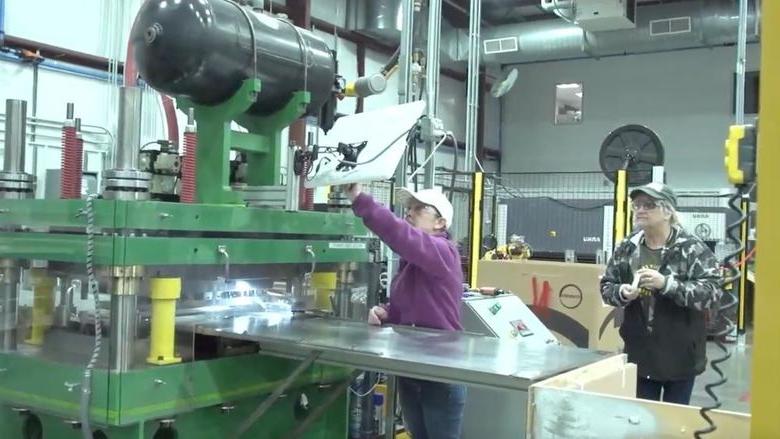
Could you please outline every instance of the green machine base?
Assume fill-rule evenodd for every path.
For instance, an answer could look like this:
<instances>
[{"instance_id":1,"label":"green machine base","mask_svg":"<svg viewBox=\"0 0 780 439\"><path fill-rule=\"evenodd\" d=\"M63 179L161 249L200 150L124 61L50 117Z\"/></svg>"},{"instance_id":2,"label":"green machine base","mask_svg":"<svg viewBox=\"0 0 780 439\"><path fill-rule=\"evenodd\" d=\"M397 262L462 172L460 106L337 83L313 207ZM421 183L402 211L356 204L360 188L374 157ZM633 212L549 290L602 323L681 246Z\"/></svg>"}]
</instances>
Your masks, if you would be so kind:
<instances>
[{"instance_id":1,"label":"green machine base","mask_svg":"<svg viewBox=\"0 0 780 439\"><path fill-rule=\"evenodd\" d=\"M92 400L90 416L95 437L145 439L173 437L186 438L215 438L230 437L268 395L280 385L298 362L260 355L244 355L161 367L150 367L117 374L96 370L92 380ZM0 355L0 366L4 371L0 384L0 437L29 439L48 438L82 438L78 423L80 390L77 385L83 372L81 367L55 363L40 359L5 353ZM343 438L346 433L346 392L337 386L350 378L349 370L315 364L298 377L288 390L241 438L286 438L312 412L329 399L335 399L311 425L304 438ZM301 403L301 395L305 395L305 408Z\"/></svg>"},{"instance_id":2,"label":"green machine base","mask_svg":"<svg viewBox=\"0 0 780 439\"><path fill-rule=\"evenodd\" d=\"M167 439L180 438L205 439L229 437L237 425L249 416L252 410L262 402L265 396L237 400L229 406L218 406L196 410L177 415L171 423L155 421L143 422L125 427L110 426L94 429L93 438L118 439ZM3 405L0 409L0 437L11 439L82 439L82 434L79 428L63 422L63 418L45 414L26 412ZM243 437L259 439L276 439L285 438L306 415L298 406L297 396L288 396L273 406L260 421L247 431ZM302 437L312 439L329 439L346 437L347 426L346 411L347 398L344 392L332 406L330 410L317 420ZM315 385L309 385L297 389L293 394L306 394L311 408L320 404L327 394L327 390Z\"/></svg>"}]
</instances>

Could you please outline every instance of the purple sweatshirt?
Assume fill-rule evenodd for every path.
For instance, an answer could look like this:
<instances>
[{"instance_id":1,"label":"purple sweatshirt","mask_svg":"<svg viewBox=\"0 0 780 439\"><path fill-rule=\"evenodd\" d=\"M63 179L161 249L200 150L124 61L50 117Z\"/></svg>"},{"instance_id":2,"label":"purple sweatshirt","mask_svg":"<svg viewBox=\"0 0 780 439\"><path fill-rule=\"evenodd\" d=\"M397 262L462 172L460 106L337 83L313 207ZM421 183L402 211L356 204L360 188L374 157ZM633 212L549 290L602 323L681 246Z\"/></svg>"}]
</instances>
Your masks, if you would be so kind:
<instances>
[{"instance_id":1,"label":"purple sweatshirt","mask_svg":"<svg viewBox=\"0 0 780 439\"><path fill-rule=\"evenodd\" d=\"M353 211L357 216L362 218L366 226L401 257L398 273L393 280L390 293L391 303L388 307L388 323L447 330L461 330L460 315L463 281L459 252L446 233L431 234L421 231L395 215L386 207L378 203L368 194L362 193L353 201Z\"/></svg>"}]
</instances>

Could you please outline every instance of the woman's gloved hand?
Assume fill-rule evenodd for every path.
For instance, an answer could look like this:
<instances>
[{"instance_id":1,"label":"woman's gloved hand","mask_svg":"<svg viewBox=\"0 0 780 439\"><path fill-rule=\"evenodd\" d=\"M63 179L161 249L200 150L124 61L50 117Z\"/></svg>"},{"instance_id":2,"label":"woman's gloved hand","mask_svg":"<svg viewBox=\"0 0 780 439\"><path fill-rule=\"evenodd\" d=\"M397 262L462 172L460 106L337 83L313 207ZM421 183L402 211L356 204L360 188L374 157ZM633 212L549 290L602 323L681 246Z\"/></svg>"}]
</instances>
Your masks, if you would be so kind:
<instances>
[{"instance_id":1,"label":"woman's gloved hand","mask_svg":"<svg viewBox=\"0 0 780 439\"><path fill-rule=\"evenodd\" d=\"M381 306L374 306L369 310L368 317L368 324L379 326L384 321L388 318L388 314L386 309Z\"/></svg>"},{"instance_id":2,"label":"woman's gloved hand","mask_svg":"<svg viewBox=\"0 0 780 439\"><path fill-rule=\"evenodd\" d=\"M343 186L343 189L351 201L354 201L357 197L362 191L362 185L359 183L348 184Z\"/></svg>"}]
</instances>

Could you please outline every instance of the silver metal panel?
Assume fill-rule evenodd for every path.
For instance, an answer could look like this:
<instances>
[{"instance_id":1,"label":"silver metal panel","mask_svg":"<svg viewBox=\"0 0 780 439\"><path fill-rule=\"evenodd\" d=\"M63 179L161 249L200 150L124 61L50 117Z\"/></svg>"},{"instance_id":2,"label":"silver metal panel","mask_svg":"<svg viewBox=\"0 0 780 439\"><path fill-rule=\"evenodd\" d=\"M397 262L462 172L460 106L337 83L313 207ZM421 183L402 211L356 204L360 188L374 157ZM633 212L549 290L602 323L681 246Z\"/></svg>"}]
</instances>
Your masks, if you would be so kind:
<instances>
[{"instance_id":1,"label":"silver metal panel","mask_svg":"<svg viewBox=\"0 0 780 439\"><path fill-rule=\"evenodd\" d=\"M111 297L110 310L112 327L110 333L110 340L109 361L111 370L118 371L126 371L132 368L133 364L134 342L136 338L137 298L135 294L121 295L113 294ZM137 283L137 279L130 279L126 282Z\"/></svg>"},{"instance_id":2,"label":"silver metal panel","mask_svg":"<svg viewBox=\"0 0 780 439\"><path fill-rule=\"evenodd\" d=\"M398 326L373 327L361 322L311 317L294 319L271 313L257 313L229 318L219 315L181 318L177 326L188 325L198 333L259 342L263 351L272 354L302 358L312 351L321 351L320 360L325 363L367 369L416 378L525 391L535 382L602 359L607 354L563 346L527 346L514 341L456 332L437 331Z\"/></svg>"},{"instance_id":3,"label":"silver metal panel","mask_svg":"<svg viewBox=\"0 0 780 439\"><path fill-rule=\"evenodd\" d=\"M464 299L461 314L461 322L465 331L514 340L519 343L544 345L550 343L558 343L557 338L517 296L510 294L491 297L476 297Z\"/></svg>"},{"instance_id":4,"label":"silver metal panel","mask_svg":"<svg viewBox=\"0 0 780 439\"><path fill-rule=\"evenodd\" d=\"M491 327L483 321L479 315L470 304L464 301L461 308L461 324L464 330L471 333L492 337L496 337L497 335Z\"/></svg>"},{"instance_id":5,"label":"silver metal panel","mask_svg":"<svg viewBox=\"0 0 780 439\"><path fill-rule=\"evenodd\" d=\"M46 199L59 199L61 195L61 169L47 169L46 171L44 197ZM97 173L91 172L84 172L82 175L82 194L93 194L98 192L98 184Z\"/></svg>"},{"instance_id":6,"label":"silver metal panel","mask_svg":"<svg viewBox=\"0 0 780 439\"><path fill-rule=\"evenodd\" d=\"M557 339L518 297L513 295L501 295L493 297L476 297L464 299L461 315L461 323L466 331L486 334L527 346L543 346L551 342L557 344ZM488 388L469 387L463 419L463 437L468 438L515 439L525 437L528 397L528 393L523 391ZM518 321L528 329L525 333L516 329ZM494 419L496 422L486 422L486 419Z\"/></svg>"},{"instance_id":7,"label":"silver metal panel","mask_svg":"<svg viewBox=\"0 0 780 439\"><path fill-rule=\"evenodd\" d=\"M526 437L528 397L529 393L525 391L507 390L488 388L468 387L467 398L464 413L462 428L462 438L517 439Z\"/></svg>"}]
</instances>

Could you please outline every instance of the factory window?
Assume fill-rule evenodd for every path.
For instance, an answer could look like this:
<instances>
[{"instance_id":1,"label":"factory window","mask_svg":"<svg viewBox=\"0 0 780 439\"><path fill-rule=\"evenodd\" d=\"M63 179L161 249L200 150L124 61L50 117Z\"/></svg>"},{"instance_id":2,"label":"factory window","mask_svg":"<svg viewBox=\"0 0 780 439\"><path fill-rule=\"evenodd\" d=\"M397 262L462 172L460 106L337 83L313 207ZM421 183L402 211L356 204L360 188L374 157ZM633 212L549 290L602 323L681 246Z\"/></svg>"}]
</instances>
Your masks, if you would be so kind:
<instances>
[{"instance_id":1,"label":"factory window","mask_svg":"<svg viewBox=\"0 0 780 439\"><path fill-rule=\"evenodd\" d=\"M555 125L568 124L576 124L582 122L583 98L583 87L582 83L558 83L555 89Z\"/></svg>"}]
</instances>

